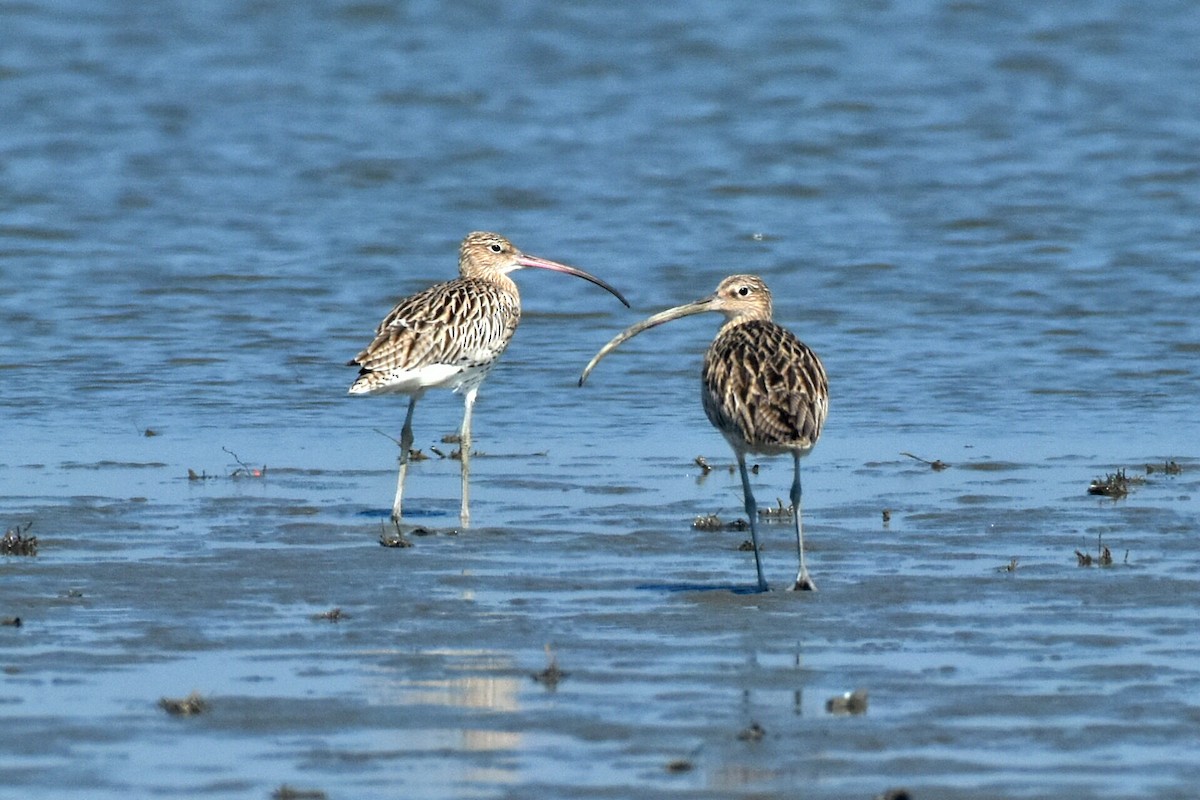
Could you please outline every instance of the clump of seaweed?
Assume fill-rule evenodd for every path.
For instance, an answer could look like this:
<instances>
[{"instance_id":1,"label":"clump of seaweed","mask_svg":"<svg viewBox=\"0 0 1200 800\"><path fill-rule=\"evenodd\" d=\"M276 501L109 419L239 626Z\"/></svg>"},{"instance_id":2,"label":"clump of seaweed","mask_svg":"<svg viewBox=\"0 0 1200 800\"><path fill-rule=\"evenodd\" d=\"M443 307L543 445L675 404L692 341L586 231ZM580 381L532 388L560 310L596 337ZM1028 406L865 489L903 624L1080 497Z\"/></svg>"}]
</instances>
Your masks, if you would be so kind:
<instances>
[{"instance_id":1,"label":"clump of seaweed","mask_svg":"<svg viewBox=\"0 0 1200 800\"><path fill-rule=\"evenodd\" d=\"M279 787L271 794L272 800L326 800L327 794L323 791L315 789L303 789L292 787L287 784L284 784Z\"/></svg>"},{"instance_id":2,"label":"clump of seaweed","mask_svg":"<svg viewBox=\"0 0 1200 800\"><path fill-rule=\"evenodd\" d=\"M1079 550L1074 551L1077 558L1078 567L1089 567L1096 565L1103 567L1110 566L1114 563L1110 549L1102 541L1102 537L1098 536L1097 551L1097 555L1093 557L1091 554L1083 552ZM1128 552L1126 552L1126 562L1128 559Z\"/></svg>"},{"instance_id":3,"label":"clump of seaweed","mask_svg":"<svg viewBox=\"0 0 1200 800\"><path fill-rule=\"evenodd\" d=\"M380 546L391 548L408 548L413 546L413 542L404 537L398 523L394 523L394 531L389 532L386 527L382 528L379 540Z\"/></svg>"},{"instance_id":4,"label":"clump of seaweed","mask_svg":"<svg viewBox=\"0 0 1200 800\"><path fill-rule=\"evenodd\" d=\"M177 716L192 716L206 712L209 708L209 703L198 692L193 692L184 698L160 698L158 705L169 714Z\"/></svg>"},{"instance_id":5,"label":"clump of seaweed","mask_svg":"<svg viewBox=\"0 0 1200 800\"><path fill-rule=\"evenodd\" d=\"M31 521L23 525L18 525L8 528L0 540L0 554L20 556L36 556L38 548L38 541L36 536L26 536L33 523Z\"/></svg>"},{"instance_id":6,"label":"clump of seaweed","mask_svg":"<svg viewBox=\"0 0 1200 800\"><path fill-rule=\"evenodd\" d=\"M766 730L757 722L752 722L749 726L741 731L737 735L737 740L755 742L760 741L766 736Z\"/></svg>"},{"instance_id":7,"label":"clump of seaweed","mask_svg":"<svg viewBox=\"0 0 1200 800\"><path fill-rule=\"evenodd\" d=\"M548 642L545 646L545 651L547 659L547 666L544 670L532 674L531 677L535 682L539 682L546 686L549 690L553 691L561 680L567 677L568 673L562 670L558 665L556 656L550 644Z\"/></svg>"},{"instance_id":8,"label":"clump of seaweed","mask_svg":"<svg viewBox=\"0 0 1200 800\"><path fill-rule=\"evenodd\" d=\"M837 715L856 715L866 713L868 706L868 693L866 689L860 688L851 692L847 692L828 699L826 703L826 712Z\"/></svg>"},{"instance_id":9,"label":"clump of seaweed","mask_svg":"<svg viewBox=\"0 0 1200 800\"><path fill-rule=\"evenodd\" d=\"M723 522L717 514L712 514L696 516L692 524L693 529L704 531L744 531L749 529L749 525L747 521L741 518L737 518L730 522Z\"/></svg>"},{"instance_id":10,"label":"clump of seaweed","mask_svg":"<svg viewBox=\"0 0 1200 800\"><path fill-rule=\"evenodd\" d=\"M1106 474L1104 478L1092 480L1087 490L1088 494L1116 498L1122 497L1128 494L1131 485L1145 483L1144 477L1127 477L1126 469L1122 468L1112 473Z\"/></svg>"},{"instance_id":11,"label":"clump of seaweed","mask_svg":"<svg viewBox=\"0 0 1200 800\"><path fill-rule=\"evenodd\" d=\"M777 498L777 506L773 507L769 506L758 510L758 515L760 519L766 522L783 522L790 521L794 515L794 508L790 503L785 507L781 498Z\"/></svg>"}]
</instances>

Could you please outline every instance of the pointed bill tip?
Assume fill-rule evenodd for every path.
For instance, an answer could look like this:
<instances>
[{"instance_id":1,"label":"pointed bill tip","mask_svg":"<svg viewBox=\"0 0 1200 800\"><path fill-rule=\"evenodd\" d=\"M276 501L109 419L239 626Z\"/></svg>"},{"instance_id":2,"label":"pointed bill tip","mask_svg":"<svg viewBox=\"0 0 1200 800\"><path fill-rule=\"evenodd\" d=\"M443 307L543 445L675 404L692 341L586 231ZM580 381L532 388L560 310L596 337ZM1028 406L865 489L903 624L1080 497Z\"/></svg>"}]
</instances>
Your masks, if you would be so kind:
<instances>
[{"instance_id":1,"label":"pointed bill tip","mask_svg":"<svg viewBox=\"0 0 1200 800\"><path fill-rule=\"evenodd\" d=\"M631 306L627 299L616 289L605 281L583 270L550 260L522 253L515 262L522 268L535 268L563 273L584 279L606 290L612 294L629 309Z\"/></svg>"}]
</instances>

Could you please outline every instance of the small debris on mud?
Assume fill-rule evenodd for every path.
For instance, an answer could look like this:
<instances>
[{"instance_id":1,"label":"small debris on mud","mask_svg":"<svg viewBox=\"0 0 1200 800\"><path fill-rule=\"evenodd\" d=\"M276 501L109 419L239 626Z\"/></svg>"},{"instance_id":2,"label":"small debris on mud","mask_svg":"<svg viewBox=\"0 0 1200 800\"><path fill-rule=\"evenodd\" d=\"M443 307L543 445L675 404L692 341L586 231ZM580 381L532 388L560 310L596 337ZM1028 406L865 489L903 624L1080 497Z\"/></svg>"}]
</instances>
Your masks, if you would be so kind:
<instances>
[{"instance_id":1,"label":"small debris on mud","mask_svg":"<svg viewBox=\"0 0 1200 800\"><path fill-rule=\"evenodd\" d=\"M327 796L324 791L313 789L301 789L292 787L284 783L274 791L271 795L272 800L326 800Z\"/></svg>"},{"instance_id":2,"label":"small debris on mud","mask_svg":"<svg viewBox=\"0 0 1200 800\"><path fill-rule=\"evenodd\" d=\"M693 529L704 531L720 531L724 530L733 531L744 531L749 529L749 525L746 520L739 518L727 523L723 522L716 513L713 514L697 516L693 521L692 525Z\"/></svg>"},{"instance_id":3,"label":"small debris on mud","mask_svg":"<svg viewBox=\"0 0 1200 800\"><path fill-rule=\"evenodd\" d=\"M429 449L434 454L440 458L452 460L462 460L461 448L456 448L447 454L437 447L431 445ZM486 455L477 450L471 450L471 457L481 457ZM457 435L454 440L457 441Z\"/></svg>"},{"instance_id":4,"label":"small debris on mud","mask_svg":"<svg viewBox=\"0 0 1200 800\"><path fill-rule=\"evenodd\" d=\"M908 452L901 452L900 455L908 457L925 464L935 471L941 471L946 469L951 465L939 459L931 461L920 457Z\"/></svg>"},{"instance_id":5,"label":"small debris on mud","mask_svg":"<svg viewBox=\"0 0 1200 800\"><path fill-rule=\"evenodd\" d=\"M31 521L23 525L18 525L8 528L0 540L0 554L20 556L36 556L38 549L38 541L36 536L29 537L24 535L32 528L33 521Z\"/></svg>"},{"instance_id":6,"label":"small debris on mud","mask_svg":"<svg viewBox=\"0 0 1200 800\"><path fill-rule=\"evenodd\" d=\"M545 650L547 661L547 667L540 672L534 673L530 676L534 681L541 683L551 690L555 689L559 681L567 677L568 673L560 669L557 663L557 659L550 644L545 644Z\"/></svg>"},{"instance_id":7,"label":"small debris on mud","mask_svg":"<svg viewBox=\"0 0 1200 800\"><path fill-rule=\"evenodd\" d=\"M794 513L794 508L790 503L785 507L781 498L777 498L777 507L768 507L758 510L759 519L768 522L783 522L792 520Z\"/></svg>"},{"instance_id":8,"label":"small debris on mud","mask_svg":"<svg viewBox=\"0 0 1200 800\"><path fill-rule=\"evenodd\" d=\"M860 688L829 699L826 703L826 712L837 715L858 715L866 712L868 705L868 691Z\"/></svg>"},{"instance_id":9,"label":"small debris on mud","mask_svg":"<svg viewBox=\"0 0 1200 800\"><path fill-rule=\"evenodd\" d=\"M705 456L701 455L695 458L693 462L701 471L701 478L705 477L712 471L721 467L711 462ZM736 464L731 462L723 467L731 474L736 473L737 469ZM756 475L759 473L760 468L758 464L753 464L748 467L749 472Z\"/></svg>"},{"instance_id":10,"label":"small debris on mud","mask_svg":"<svg viewBox=\"0 0 1200 800\"><path fill-rule=\"evenodd\" d=\"M755 742L760 741L765 737L766 733L765 729L757 722L752 722L749 726L741 731L737 735L737 739L743 741L751 741Z\"/></svg>"},{"instance_id":11,"label":"small debris on mud","mask_svg":"<svg viewBox=\"0 0 1200 800\"><path fill-rule=\"evenodd\" d=\"M178 699L161 697L157 704L169 714L179 716L189 716L196 715L206 712L209 708L209 703L198 692L193 692L186 697Z\"/></svg>"},{"instance_id":12,"label":"small debris on mud","mask_svg":"<svg viewBox=\"0 0 1200 800\"><path fill-rule=\"evenodd\" d=\"M336 607L329 610L312 616L311 619L314 621L326 621L336 623L349 618L350 615L345 614L340 608Z\"/></svg>"}]
</instances>

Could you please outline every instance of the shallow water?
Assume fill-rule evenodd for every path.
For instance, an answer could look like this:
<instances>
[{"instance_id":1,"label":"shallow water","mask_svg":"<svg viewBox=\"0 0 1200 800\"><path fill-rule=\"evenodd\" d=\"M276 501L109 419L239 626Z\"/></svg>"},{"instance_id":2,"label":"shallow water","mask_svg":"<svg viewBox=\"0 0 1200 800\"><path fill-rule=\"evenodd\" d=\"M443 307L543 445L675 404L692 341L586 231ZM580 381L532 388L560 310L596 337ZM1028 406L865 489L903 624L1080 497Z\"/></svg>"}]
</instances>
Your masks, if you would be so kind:
<instances>
[{"instance_id":1,"label":"shallow water","mask_svg":"<svg viewBox=\"0 0 1200 800\"><path fill-rule=\"evenodd\" d=\"M1200 125L1194 106L1200 21L1187 3L1038 10L1025 4L843 3L799 9L710 2L640 9L617 4L165 3L65 3L0 4L0 525L33 524L37 557L0 557L0 616L24 623L0 627L0 791L22 797L266 796L285 784L338 797L868 797L898 786L928 797L1190 797L1200 776L1196 416ZM472 528L456 532L458 464L435 457L412 467L406 513L435 532L406 549L381 548L403 402L345 396L353 371L343 367L397 297L453 274L456 243L470 229L499 229L525 249L596 272L628 294L633 312L590 284L545 274L519 274L526 312L520 332L479 395ZM818 594L782 592L796 568L788 526L767 526L764 557L774 592L755 596L745 533L693 531L696 515L740 516L740 485L697 400L697 365L718 320L694 317L641 335L602 363L582 390L574 386L584 363L615 332L652 311L701 296L735 271L760 272L775 292L777 316L822 355L832 380L832 413L821 443L804 463L806 537ZM435 393L417 407L417 445L428 453L459 423L460 398ZM1086 495L1087 483L1121 467L1147 479L1118 501ZM754 483L764 506L788 490L787 460L764 460ZM196 718L170 718L155 703L198 690L212 706ZM825 701L860 687L870 694L865 714L830 715ZM566 675L553 687L530 677L547 667L547 644ZM1103 543L1112 566L1076 566ZM938 472L900 452L952 465ZM1182 474L1144 471L1174 459ZM234 478L241 461L267 474Z\"/></svg>"}]
</instances>

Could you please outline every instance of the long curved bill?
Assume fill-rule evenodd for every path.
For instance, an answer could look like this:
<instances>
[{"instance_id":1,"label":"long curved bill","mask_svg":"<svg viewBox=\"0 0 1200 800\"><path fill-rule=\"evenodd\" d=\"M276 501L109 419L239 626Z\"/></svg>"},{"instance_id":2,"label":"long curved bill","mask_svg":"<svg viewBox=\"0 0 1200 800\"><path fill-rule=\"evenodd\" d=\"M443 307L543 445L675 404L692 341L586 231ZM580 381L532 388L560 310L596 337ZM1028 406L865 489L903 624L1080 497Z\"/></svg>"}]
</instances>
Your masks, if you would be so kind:
<instances>
[{"instance_id":1,"label":"long curved bill","mask_svg":"<svg viewBox=\"0 0 1200 800\"><path fill-rule=\"evenodd\" d=\"M676 319L712 310L712 303L716 296L712 296L662 311L628 328L602 347L598 353L592 358L583 371L578 384L582 386L590 373L600 360L627 340L644 331Z\"/></svg>"},{"instance_id":2,"label":"long curved bill","mask_svg":"<svg viewBox=\"0 0 1200 800\"><path fill-rule=\"evenodd\" d=\"M563 273L581 278L603 288L615 296L628 308L630 304L619 291L603 280L582 270L535 256L522 253L515 259L521 268L536 268Z\"/></svg>"}]
</instances>

